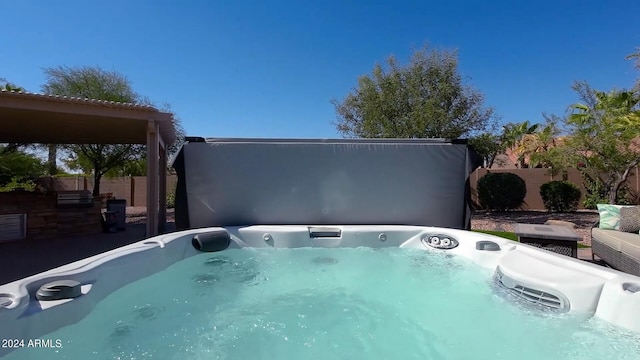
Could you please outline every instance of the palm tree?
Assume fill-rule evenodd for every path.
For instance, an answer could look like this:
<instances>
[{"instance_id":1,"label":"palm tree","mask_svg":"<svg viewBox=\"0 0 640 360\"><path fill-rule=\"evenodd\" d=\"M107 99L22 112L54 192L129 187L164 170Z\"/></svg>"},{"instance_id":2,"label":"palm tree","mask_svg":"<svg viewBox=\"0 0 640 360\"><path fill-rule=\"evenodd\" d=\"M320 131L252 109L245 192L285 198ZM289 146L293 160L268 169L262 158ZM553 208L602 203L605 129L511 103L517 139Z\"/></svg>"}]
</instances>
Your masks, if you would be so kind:
<instances>
[{"instance_id":1,"label":"palm tree","mask_svg":"<svg viewBox=\"0 0 640 360\"><path fill-rule=\"evenodd\" d=\"M503 126L503 133L501 137L501 143L506 149L510 149L517 156L516 165L521 168L526 167L526 160L524 154L522 152L522 143L525 136L533 134L537 131L539 124L531 124L528 120L520 123L509 123Z\"/></svg>"},{"instance_id":2,"label":"palm tree","mask_svg":"<svg viewBox=\"0 0 640 360\"><path fill-rule=\"evenodd\" d=\"M640 70L640 47L637 47L634 53L631 54L625 57L626 60L635 60L635 65L636 69ZM635 88L634 90L638 93L640 93L640 78L636 80Z\"/></svg>"},{"instance_id":3,"label":"palm tree","mask_svg":"<svg viewBox=\"0 0 640 360\"><path fill-rule=\"evenodd\" d=\"M549 167L550 165L543 155L558 145L557 136L561 133L555 121L551 120L541 129L539 129L533 133L527 134L524 135L517 150L530 167L535 167L540 166L545 167Z\"/></svg>"},{"instance_id":4,"label":"palm tree","mask_svg":"<svg viewBox=\"0 0 640 360\"><path fill-rule=\"evenodd\" d=\"M626 60L635 60L636 62L635 66L640 69L640 47L637 47L634 53L631 54L625 57Z\"/></svg>"}]
</instances>

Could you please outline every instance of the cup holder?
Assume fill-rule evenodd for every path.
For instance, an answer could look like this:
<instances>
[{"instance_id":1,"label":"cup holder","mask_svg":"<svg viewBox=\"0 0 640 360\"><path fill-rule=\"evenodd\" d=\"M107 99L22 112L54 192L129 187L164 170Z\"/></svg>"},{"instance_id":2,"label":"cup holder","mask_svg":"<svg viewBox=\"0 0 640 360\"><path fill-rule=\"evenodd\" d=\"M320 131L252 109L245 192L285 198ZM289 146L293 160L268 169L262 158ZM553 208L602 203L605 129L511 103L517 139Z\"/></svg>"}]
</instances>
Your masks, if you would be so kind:
<instances>
[{"instance_id":1,"label":"cup holder","mask_svg":"<svg viewBox=\"0 0 640 360\"><path fill-rule=\"evenodd\" d=\"M145 241L141 244L149 246L153 245L157 245L161 248L164 248L165 245L164 242L163 242L159 240L152 240L148 241Z\"/></svg>"},{"instance_id":2,"label":"cup holder","mask_svg":"<svg viewBox=\"0 0 640 360\"><path fill-rule=\"evenodd\" d=\"M640 283L631 283L627 282L622 284L622 287L624 291L632 293L639 293L640 291Z\"/></svg>"}]
</instances>

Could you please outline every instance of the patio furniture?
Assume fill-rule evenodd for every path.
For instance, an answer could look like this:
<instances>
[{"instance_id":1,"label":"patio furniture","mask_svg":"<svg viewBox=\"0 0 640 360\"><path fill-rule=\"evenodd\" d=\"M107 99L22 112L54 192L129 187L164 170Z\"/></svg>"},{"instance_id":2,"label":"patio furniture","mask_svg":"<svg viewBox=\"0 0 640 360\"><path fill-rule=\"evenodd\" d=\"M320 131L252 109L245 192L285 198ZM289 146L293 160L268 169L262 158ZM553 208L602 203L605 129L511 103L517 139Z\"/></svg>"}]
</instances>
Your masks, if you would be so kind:
<instances>
[{"instance_id":1,"label":"patio furniture","mask_svg":"<svg viewBox=\"0 0 640 360\"><path fill-rule=\"evenodd\" d=\"M515 224L514 229L521 243L527 244L560 254L577 258L577 242L583 238L567 226L555 225L527 224Z\"/></svg>"},{"instance_id":2,"label":"patio furniture","mask_svg":"<svg viewBox=\"0 0 640 360\"><path fill-rule=\"evenodd\" d=\"M591 230L592 241L591 239L592 255L598 257L608 265L616 269L633 275L640 276L640 235L638 234L609 229L601 229L596 226Z\"/></svg>"},{"instance_id":3,"label":"patio furniture","mask_svg":"<svg viewBox=\"0 0 640 360\"><path fill-rule=\"evenodd\" d=\"M605 204L598 204L599 220L593 227L591 231L592 239L592 255L598 257L608 265L616 269L633 275L640 276L640 237L639 233L640 227L640 207L636 206L628 206Z\"/></svg>"}]
</instances>

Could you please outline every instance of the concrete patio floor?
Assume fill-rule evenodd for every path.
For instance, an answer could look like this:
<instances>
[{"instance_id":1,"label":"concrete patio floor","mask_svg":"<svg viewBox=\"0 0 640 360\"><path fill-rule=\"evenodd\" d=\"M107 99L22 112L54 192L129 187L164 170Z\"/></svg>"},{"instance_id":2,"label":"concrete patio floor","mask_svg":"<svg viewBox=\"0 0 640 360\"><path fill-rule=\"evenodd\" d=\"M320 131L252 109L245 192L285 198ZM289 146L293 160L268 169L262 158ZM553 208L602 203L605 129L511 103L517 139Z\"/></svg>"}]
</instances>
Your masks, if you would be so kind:
<instances>
[{"instance_id":1,"label":"concrete patio floor","mask_svg":"<svg viewBox=\"0 0 640 360\"><path fill-rule=\"evenodd\" d=\"M20 241L0 243L0 284L4 284L85 258L145 239L146 224L128 224L126 230L115 233L103 233L87 236L71 236L57 239L34 241ZM167 223L168 231L173 231L175 223Z\"/></svg>"}]
</instances>

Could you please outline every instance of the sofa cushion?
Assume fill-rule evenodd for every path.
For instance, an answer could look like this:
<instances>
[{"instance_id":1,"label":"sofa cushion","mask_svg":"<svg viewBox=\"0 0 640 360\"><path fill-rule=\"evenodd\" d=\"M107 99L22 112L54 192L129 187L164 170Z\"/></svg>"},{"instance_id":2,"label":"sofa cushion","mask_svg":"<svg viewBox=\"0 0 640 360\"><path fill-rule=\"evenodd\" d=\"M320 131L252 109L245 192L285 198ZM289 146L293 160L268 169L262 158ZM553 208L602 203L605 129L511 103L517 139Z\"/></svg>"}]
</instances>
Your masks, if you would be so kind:
<instances>
[{"instance_id":1,"label":"sofa cushion","mask_svg":"<svg viewBox=\"0 0 640 360\"><path fill-rule=\"evenodd\" d=\"M592 231L592 241L598 241L618 251L622 250L621 249L621 245L622 239L630 238L635 236L636 237L640 236L640 235L622 232L616 230L593 228Z\"/></svg>"},{"instance_id":2,"label":"sofa cushion","mask_svg":"<svg viewBox=\"0 0 640 360\"><path fill-rule=\"evenodd\" d=\"M627 239L621 242L621 252L634 259L640 262L640 235L635 234L633 239Z\"/></svg>"},{"instance_id":3,"label":"sofa cushion","mask_svg":"<svg viewBox=\"0 0 640 360\"><path fill-rule=\"evenodd\" d=\"M599 228L606 229L619 230L620 224L620 209L623 207L632 207L630 206L615 205L605 204L597 204L597 206L600 218L599 219Z\"/></svg>"},{"instance_id":4,"label":"sofa cushion","mask_svg":"<svg viewBox=\"0 0 640 360\"><path fill-rule=\"evenodd\" d=\"M620 210L620 225L619 230L625 232L629 232L638 233L640 230L640 206L635 206L631 207L622 207Z\"/></svg>"}]
</instances>

